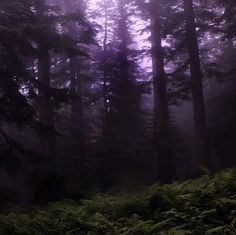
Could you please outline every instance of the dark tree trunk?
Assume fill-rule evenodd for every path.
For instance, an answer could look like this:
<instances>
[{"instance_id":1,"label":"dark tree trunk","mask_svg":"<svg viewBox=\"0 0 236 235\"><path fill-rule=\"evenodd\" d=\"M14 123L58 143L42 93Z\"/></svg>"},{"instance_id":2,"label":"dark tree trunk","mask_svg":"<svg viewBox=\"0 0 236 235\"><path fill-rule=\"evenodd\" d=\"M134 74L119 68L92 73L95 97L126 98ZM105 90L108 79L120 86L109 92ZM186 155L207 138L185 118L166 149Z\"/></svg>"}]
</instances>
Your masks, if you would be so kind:
<instances>
[{"instance_id":1,"label":"dark tree trunk","mask_svg":"<svg viewBox=\"0 0 236 235\"><path fill-rule=\"evenodd\" d=\"M201 68L200 61L198 41L197 37L196 28L195 18L193 6L193 0L184 0L184 7L186 22L186 35L188 43L190 60L191 80L191 87L193 103L194 115L195 134L196 148L197 155L202 164L206 167L209 167L210 163L209 158L209 152L207 136L207 130L205 108L204 97L203 93Z\"/></svg>"},{"instance_id":2,"label":"dark tree trunk","mask_svg":"<svg viewBox=\"0 0 236 235\"><path fill-rule=\"evenodd\" d=\"M168 132L169 118L168 109L167 94L166 83L166 78L164 66L164 56L163 52L161 31L161 26L158 14L156 12L152 15L151 24L151 31L152 51L153 71L154 93L154 98L155 110L156 116L158 120L157 122L158 124L159 141L164 142L168 141L167 140Z\"/></svg>"},{"instance_id":3,"label":"dark tree trunk","mask_svg":"<svg viewBox=\"0 0 236 235\"><path fill-rule=\"evenodd\" d=\"M107 92L107 86L108 80L107 65L108 61L107 54L108 51L107 51L108 31L108 16L107 3L108 2L104 1L105 7L105 14L104 31L105 29L104 34L103 47L104 51L103 66L103 93L104 111L104 120L106 120L108 115L109 110L107 99L108 101Z\"/></svg>"},{"instance_id":4,"label":"dark tree trunk","mask_svg":"<svg viewBox=\"0 0 236 235\"><path fill-rule=\"evenodd\" d=\"M105 144L110 142L110 128L109 121L110 105L110 101L108 84L109 80L108 69L108 44L107 46L108 40L108 33L109 27L108 20L109 22L108 6L109 0L105 0L103 1L104 5L104 15L105 19L104 24L104 30L103 49L103 96L103 108L102 112L103 122L103 136Z\"/></svg>"},{"instance_id":5,"label":"dark tree trunk","mask_svg":"<svg viewBox=\"0 0 236 235\"><path fill-rule=\"evenodd\" d=\"M56 136L54 132L54 125L53 110L51 102L51 98L49 90L50 86L50 57L48 48L42 43L40 43L38 47L39 52L38 61L38 79L42 87L43 88L39 90L40 101L39 116L40 122L44 124L46 129L46 127L49 127L50 129L47 134L44 134L40 136L42 143L44 149L46 150L47 154L54 155L55 155L56 143Z\"/></svg>"},{"instance_id":6,"label":"dark tree trunk","mask_svg":"<svg viewBox=\"0 0 236 235\"><path fill-rule=\"evenodd\" d=\"M74 97L74 99L71 105L71 126L72 124L71 133L72 137L77 147L76 149L76 153L84 154L85 150L84 126L83 119L84 121L84 115L83 104L82 93L80 76L79 71L79 61L76 57L72 57L70 60L70 73L71 87L70 85L71 92Z\"/></svg>"},{"instance_id":7,"label":"dark tree trunk","mask_svg":"<svg viewBox=\"0 0 236 235\"><path fill-rule=\"evenodd\" d=\"M70 121L71 119L70 126L71 126L70 131L73 142L73 154L84 154L86 146L85 145L84 121L84 110L82 90L81 71L80 71L82 66L80 58L72 54L69 58L70 60L69 65L70 87L70 92L74 98L71 106ZM66 1L61 1L61 5L64 12L64 14L70 14L74 12L79 9L82 12L86 10L86 3L82 0L77 2L72 0ZM77 26L76 22L68 22L65 27L68 31L68 34L76 41L80 35Z\"/></svg>"},{"instance_id":8,"label":"dark tree trunk","mask_svg":"<svg viewBox=\"0 0 236 235\"><path fill-rule=\"evenodd\" d=\"M121 62L122 74L121 74L123 92L127 92L128 88L129 74L129 67L128 52L129 34L127 24L127 14L125 8L125 4L124 0L119 0L118 4L119 2L118 8L120 16L119 29L119 33L121 37L121 51L120 49L121 55Z\"/></svg>"},{"instance_id":9,"label":"dark tree trunk","mask_svg":"<svg viewBox=\"0 0 236 235\"><path fill-rule=\"evenodd\" d=\"M169 116L168 103L166 82L166 78L164 60L164 56L162 44L162 39L161 30L162 26L160 22L161 12L161 4L153 0L151 2L151 10L150 14L151 26L151 37L152 51L153 73L154 95L154 103L155 125L155 140L157 148L157 152L159 159L159 168L160 180L165 181L171 181L174 175L174 169L172 155L169 144Z\"/></svg>"}]
</instances>

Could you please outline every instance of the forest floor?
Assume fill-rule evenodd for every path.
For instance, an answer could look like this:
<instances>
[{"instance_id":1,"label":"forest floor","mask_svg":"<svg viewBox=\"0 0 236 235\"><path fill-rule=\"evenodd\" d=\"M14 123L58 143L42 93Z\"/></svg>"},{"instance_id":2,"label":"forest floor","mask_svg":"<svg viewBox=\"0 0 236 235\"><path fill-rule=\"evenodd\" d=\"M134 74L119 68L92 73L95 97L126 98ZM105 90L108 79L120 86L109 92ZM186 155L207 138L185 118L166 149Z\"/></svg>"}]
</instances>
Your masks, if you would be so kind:
<instances>
[{"instance_id":1,"label":"forest floor","mask_svg":"<svg viewBox=\"0 0 236 235\"><path fill-rule=\"evenodd\" d=\"M223 171L215 175L208 173L199 178L192 180L186 182L160 186L157 184L150 187L142 188L139 192L131 193L126 192L118 193L97 194L92 197L76 202L70 200L56 203L52 203L42 207L30 206L22 206L10 205L1 211L0 220L0 234L5 235L95 235L186 235L188 234L199 235L203 234L210 235L236 234L236 169Z\"/></svg>"}]
</instances>

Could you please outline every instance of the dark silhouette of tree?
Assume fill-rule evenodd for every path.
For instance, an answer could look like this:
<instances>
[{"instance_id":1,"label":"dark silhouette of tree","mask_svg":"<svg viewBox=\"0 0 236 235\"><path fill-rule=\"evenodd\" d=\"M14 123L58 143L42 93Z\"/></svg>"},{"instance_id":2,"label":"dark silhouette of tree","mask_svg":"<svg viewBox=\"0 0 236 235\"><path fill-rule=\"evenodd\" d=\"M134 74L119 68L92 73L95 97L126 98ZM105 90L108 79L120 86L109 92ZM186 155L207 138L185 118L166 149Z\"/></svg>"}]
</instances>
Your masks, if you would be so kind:
<instances>
[{"instance_id":1,"label":"dark silhouette of tree","mask_svg":"<svg viewBox=\"0 0 236 235\"><path fill-rule=\"evenodd\" d=\"M198 42L196 31L196 26L192 0L184 0L184 8L186 20L186 35L188 43L189 51L190 64L191 76L191 89L193 102L194 114L195 136L196 143L196 147L197 155L202 158L201 162L204 166L209 167L210 162L209 161L209 150L207 134L206 117L205 105L204 100L202 84L202 76L200 60Z\"/></svg>"},{"instance_id":2,"label":"dark silhouette of tree","mask_svg":"<svg viewBox=\"0 0 236 235\"><path fill-rule=\"evenodd\" d=\"M152 1L148 2L137 0L136 2L144 14L144 18L150 21L150 26L148 30L150 31L151 48L152 66L153 82L154 104L154 126L155 142L158 158L158 166L159 178L164 182L169 182L173 179L174 175L173 156L171 152L170 135L170 124L169 109L168 82L168 78L167 74L165 70L166 62L167 55L163 46L163 41L166 38L165 29L167 22L166 17L170 3L159 1Z\"/></svg>"},{"instance_id":3,"label":"dark silhouette of tree","mask_svg":"<svg viewBox=\"0 0 236 235\"><path fill-rule=\"evenodd\" d=\"M48 37L47 33L43 32L36 41L38 49L38 79L40 83L45 89L43 90L39 90L40 103L39 112L39 119L41 123L50 128L54 130L53 110L51 101L51 97L47 90L51 87L50 76L50 48L48 45ZM49 7L44 1L35 1L35 3L30 6L35 8L36 14L35 12L36 23L39 27L49 23L48 19L49 15L48 11ZM48 133L48 135L41 134L42 147L46 150L46 153L55 156L56 142L56 136L52 133ZM48 27L53 27L52 24Z\"/></svg>"},{"instance_id":4,"label":"dark silhouette of tree","mask_svg":"<svg viewBox=\"0 0 236 235\"><path fill-rule=\"evenodd\" d=\"M150 18L151 22L151 34L152 52L153 68L153 72L154 80L153 78L154 86L154 99L156 116L158 121L158 132L159 138L157 139L165 145L168 141L169 117L168 109L167 94L166 79L164 59L164 50L162 46L162 39L163 41L162 30L161 13L163 10L161 3L156 3L156 1L152 1L150 7L152 10Z\"/></svg>"},{"instance_id":5,"label":"dark silhouette of tree","mask_svg":"<svg viewBox=\"0 0 236 235\"><path fill-rule=\"evenodd\" d=\"M92 28L89 22L87 21L85 12L86 10L86 5L84 1L77 2L71 1L62 2L62 8L65 13L65 17L68 16L68 21L65 26L65 30L69 37L73 38L74 44L74 52L73 50L68 53L69 62L68 66L69 74L70 88L70 92L73 97L71 105L71 138L74 142L76 147L75 154L85 154L85 145L84 112L84 93L83 89L84 83L84 78L83 71L85 66L84 62L88 57L88 49L85 47L89 44L93 43L93 39L94 33Z\"/></svg>"}]
</instances>

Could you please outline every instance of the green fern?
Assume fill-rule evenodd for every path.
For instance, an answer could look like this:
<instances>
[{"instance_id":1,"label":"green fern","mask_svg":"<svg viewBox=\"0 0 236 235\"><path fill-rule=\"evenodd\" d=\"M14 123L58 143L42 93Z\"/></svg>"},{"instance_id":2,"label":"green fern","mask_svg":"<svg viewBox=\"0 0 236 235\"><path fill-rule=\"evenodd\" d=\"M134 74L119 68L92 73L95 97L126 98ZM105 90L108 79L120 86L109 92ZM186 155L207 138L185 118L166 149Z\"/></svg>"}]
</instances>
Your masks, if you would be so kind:
<instances>
[{"instance_id":1,"label":"green fern","mask_svg":"<svg viewBox=\"0 0 236 235\"><path fill-rule=\"evenodd\" d=\"M179 184L177 183L161 186L157 184L147 188L143 188L139 191L135 193L122 192L114 195L104 194L97 194L88 199L77 202L69 200L62 202L52 203L45 207L21 207L14 205L7 206L0 214L0 234L7 235L112 235L225 235L236 235L236 169L232 170L227 170L215 175L206 174L197 179Z\"/></svg>"}]
</instances>

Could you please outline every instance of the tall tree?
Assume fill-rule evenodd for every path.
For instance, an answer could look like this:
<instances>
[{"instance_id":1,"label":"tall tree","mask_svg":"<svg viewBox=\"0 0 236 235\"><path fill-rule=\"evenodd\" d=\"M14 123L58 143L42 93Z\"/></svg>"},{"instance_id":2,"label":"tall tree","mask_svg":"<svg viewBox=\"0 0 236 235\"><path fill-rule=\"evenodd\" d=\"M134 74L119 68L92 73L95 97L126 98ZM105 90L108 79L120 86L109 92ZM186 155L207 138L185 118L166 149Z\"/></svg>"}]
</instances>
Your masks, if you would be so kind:
<instances>
[{"instance_id":1,"label":"tall tree","mask_svg":"<svg viewBox=\"0 0 236 235\"><path fill-rule=\"evenodd\" d=\"M154 97L155 109L158 126L158 131L159 139L158 137L159 144L166 144L168 140L168 128L169 122L168 105L167 96L166 79L164 59L164 53L162 45L162 39L163 41L162 32L161 13L163 9L160 1L156 1L152 0L150 6L151 12L150 16L151 24L151 35L152 55L153 71L154 93Z\"/></svg>"},{"instance_id":2,"label":"tall tree","mask_svg":"<svg viewBox=\"0 0 236 235\"><path fill-rule=\"evenodd\" d=\"M71 132L73 141L76 143L77 148L77 152L84 154L85 149L84 126L83 128L84 113L84 109L82 89L82 78L81 74L82 66L82 62L80 58L79 58L77 54L72 52L69 56L70 63L69 61L70 91L74 97L73 101L71 105ZM81 13L85 11L85 5L83 0L78 3L74 3L74 1L68 1L64 3L65 14L73 14L77 15L78 19L80 22L84 20L84 15ZM81 29L79 29L76 21L70 20L67 24L68 35L76 41L78 40L83 41L81 37ZM80 24L80 28L84 26Z\"/></svg>"},{"instance_id":3,"label":"tall tree","mask_svg":"<svg viewBox=\"0 0 236 235\"><path fill-rule=\"evenodd\" d=\"M128 51L128 46L130 43L130 41L128 29L127 23L128 25L127 13L128 15L127 10L126 8L127 4L125 0L118 0L118 9L119 15L118 28L119 38L121 42L120 43L120 55L121 65L122 71L121 78L123 85L123 90L124 92L127 88L127 84L129 79L129 70Z\"/></svg>"},{"instance_id":4,"label":"tall tree","mask_svg":"<svg viewBox=\"0 0 236 235\"><path fill-rule=\"evenodd\" d=\"M201 158L201 162L205 167L209 167L209 150L207 134L206 114L205 107L203 91L202 82L202 76L200 59L198 41L196 30L195 13L194 15L193 0L184 0L184 8L186 23L186 36L188 44L189 52L190 65L191 79L191 88L193 104L194 114L195 138L197 155Z\"/></svg>"},{"instance_id":5,"label":"tall tree","mask_svg":"<svg viewBox=\"0 0 236 235\"><path fill-rule=\"evenodd\" d=\"M162 44L163 38L162 31L163 33L163 24L162 15L164 10L163 5L161 1L157 1L151 0L150 9L151 35L152 54L153 70L154 97L154 105L155 119L156 125L155 125L157 152L159 159L159 176L162 181L171 181L174 175L173 168L173 162L172 155L169 143L170 138L169 133L170 128L169 125L169 110L168 106L167 83L167 77L165 72L164 51Z\"/></svg>"},{"instance_id":6,"label":"tall tree","mask_svg":"<svg viewBox=\"0 0 236 235\"><path fill-rule=\"evenodd\" d=\"M106 119L108 115L109 110L108 105L107 89L108 77L108 70L107 66L108 62L108 41L109 17L109 11L108 7L109 1L105 0L103 1L104 13L104 31L103 48L103 52L104 50L103 57L103 94L104 112L104 118Z\"/></svg>"},{"instance_id":7,"label":"tall tree","mask_svg":"<svg viewBox=\"0 0 236 235\"><path fill-rule=\"evenodd\" d=\"M48 88L50 88L50 56L48 46L43 43L39 43L38 46L38 50L39 54L38 59L38 79L40 83L45 89L43 90L39 90L39 95L41 102L40 100L39 116L40 122L44 124L45 126L46 127L51 129L51 131L46 135L42 133L41 135L41 139L43 146L47 153L54 156L55 155L56 141L56 137L54 131L54 126L55 128L53 117L53 110L52 106L51 97L48 91Z\"/></svg>"},{"instance_id":8,"label":"tall tree","mask_svg":"<svg viewBox=\"0 0 236 235\"><path fill-rule=\"evenodd\" d=\"M45 88L39 91L40 102L39 113L39 118L41 123L46 127L52 129L45 136L45 132L44 134L46 128L42 131L40 136L42 143L44 150L45 148L46 153L50 155L55 156L56 144L56 136L54 132L55 124L54 126L54 121L52 103L51 96L49 91L51 86L51 81L50 70L51 66L50 61L51 60L50 55L50 50L48 32L44 31L45 32L41 31L41 34L39 34L39 38L36 40L38 48L38 78L40 85ZM51 7L44 0L40 1L36 0L31 7L34 7L36 11L35 16L37 23L36 27L38 27L42 30L45 26L53 29L53 26L49 20L50 18L50 11Z\"/></svg>"}]
</instances>

